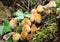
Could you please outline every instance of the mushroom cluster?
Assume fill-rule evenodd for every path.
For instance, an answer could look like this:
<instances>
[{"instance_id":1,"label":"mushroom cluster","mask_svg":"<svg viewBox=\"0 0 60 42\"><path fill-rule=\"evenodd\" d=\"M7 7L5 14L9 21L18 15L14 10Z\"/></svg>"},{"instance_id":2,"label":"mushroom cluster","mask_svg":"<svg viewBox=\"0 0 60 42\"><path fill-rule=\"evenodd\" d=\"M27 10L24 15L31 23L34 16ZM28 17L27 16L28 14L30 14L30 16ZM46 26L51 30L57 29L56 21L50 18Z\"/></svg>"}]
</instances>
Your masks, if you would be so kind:
<instances>
[{"instance_id":1,"label":"mushroom cluster","mask_svg":"<svg viewBox=\"0 0 60 42\"><path fill-rule=\"evenodd\" d=\"M53 11L49 8L56 7L56 4L54 0L51 0L49 3L43 6L44 5L38 5L37 8L31 10L30 17L31 18L24 18L21 23L22 27L22 29L21 34L16 32L12 35L13 42L14 41L18 41L19 39L23 41L23 40L27 39L29 42L33 37L33 36L36 32L37 31L40 29L36 27L38 26L35 25L35 23L39 23L38 24L42 21L42 17L41 13L44 12L47 14L53 13L51 12ZM16 18L12 18L10 21L9 26L13 29L15 29L17 27L17 23L18 21L14 19ZM34 23L33 24L33 22L34 22Z\"/></svg>"}]
</instances>

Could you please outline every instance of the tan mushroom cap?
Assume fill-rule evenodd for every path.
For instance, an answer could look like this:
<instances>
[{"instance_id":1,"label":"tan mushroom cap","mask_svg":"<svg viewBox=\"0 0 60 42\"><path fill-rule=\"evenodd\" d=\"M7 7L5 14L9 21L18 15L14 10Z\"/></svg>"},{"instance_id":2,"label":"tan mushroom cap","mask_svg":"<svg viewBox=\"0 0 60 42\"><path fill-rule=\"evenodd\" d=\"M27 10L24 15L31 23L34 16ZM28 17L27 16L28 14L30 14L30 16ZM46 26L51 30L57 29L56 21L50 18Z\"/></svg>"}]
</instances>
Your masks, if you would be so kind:
<instances>
[{"instance_id":1,"label":"tan mushroom cap","mask_svg":"<svg viewBox=\"0 0 60 42\"><path fill-rule=\"evenodd\" d=\"M36 11L33 15L31 12L30 17L30 21L32 22L36 21L34 22L40 23L42 19L41 14L38 14Z\"/></svg>"},{"instance_id":2,"label":"tan mushroom cap","mask_svg":"<svg viewBox=\"0 0 60 42\"><path fill-rule=\"evenodd\" d=\"M34 14L30 14L30 21L33 22L34 22L35 19Z\"/></svg>"},{"instance_id":3,"label":"tan mushroom cap","mask_svg":"<svg viewBox=\"0 0 60 42\"><path fill-rule=\"evenodd\" d=\"M36 9L32 9L31 12L31 14L33 14L37 13L37 10Z\"/></svg>"},{"instance_id":4,"label":"tan mushroom cap","mask_svg":"<svg viewBox=\"0 0 60 42\"><path fill-rule=\"evenodd\" d=\"M41 15L39 14L35 14L35 21L36 23L40 23L42 19Z\"/></svg>"},{"instance_id":5,"label":"tan mushroom cap","mask_svg":"<svg viewBox=\"0 0 60 42\"><path fill-rule=\"evenodd\" d=\"M13 30L17 25L17 20L14 19L16 18L12 18L9 23L9 25Z\"/></svg>"},{"instance_id":6,"label":"tan mushroom cap","mask_svg":"<svg viewBox=\"0 0 60 42\"><path fill-rule=\"evenodd\" d=\"M18 41L20 38L20 34L19 33L15 33L12 35L12 39L15 41Z\"/></svg>"},{"instance_id":7,"label":"tan mushroom cap","mask_svg":"<svg viewBox=\"0 0 60 42\"><path fill-rule=\"evenodd\" d=\"M37 12L41 12L45 10L44 9L42 5L38 5L37 8Z\"/></svg>"},{"instance_id":8,"label":"tan mushroom cap","mask_svg":"<svg viewBox=\"0 0 60 42\"><path fill-rule=\"evenodd\" d=\"M33 35L32 34L28 34L26 38L27 38L28 42L29 41L33 38Z\"/></svg>"},{"instance_id":9,"label":"tan mushroom cap","mask_svg":"<svg viewBox=\"0 0 60 42\"><path fill-rule=\"evenodd\" d=\"M52 12L52 10L48 9L47 8L44 12L47 14L53 13Z\"/></svg>"},{"instance_id":10,"label":"tan mushroom cap","mask_svg":"<svg viewBox=\"0 0 60 42\"><path fill-rule=\"evenodd\" d=\"M52 0L46 5L44 6L47 8L56 7L56 4L54 0Z\"/></svg>"},{"instance_id":11,"label":"tan mushroom cap","mask_svg":"<svg viewBox=\"0 0 60 42\"><path fill-rule=\"evenodd\" d=\"M56 4L54 0L52 0L48 3L48 7L56 7Z\"/></svg>"},{"instance_id":12,"label":"tan mushroom cap","mask_svg":"<svg viewBox=\"0 0 60 42\"><path fill-rule=\"evenodd\" d=\"M22 32L21 33L20 40L22 40L26 39L26 38L28 34L28 33L24 31Z\"/></svg>"},{"instance_id":13,"label":"tan mushroom cap","mask_svg":"<svg viewBox=\"0 0 60 42\"><path fill-rule=\"evenodd\" d=\"M30 26L31 25L31 21L27 18L24 18L22 22L22 25L28 24Z\"/></svg>"},{"instance_id":14,"label":"tan mushroom cap","mask_svg":"<svg viewBox=\"0 0 60 42\"><path fill-rule=\"evenodd\" d=\"M35 33L33 32L37 31L37 28L35 24L33 24L31 28L31 33Z\"/></svg>"},{"instance_id":15,"label":"tan mushroom cap","mask_svg":"<svg viewBox=\"0 0 60 42\"><path fill-rule=\"evenodd\" d=\"M30 26L26 24L26 26L25 24L22 28L22 31L24 31L28 33L31 31Z\"/></svg>"}]
</instances>

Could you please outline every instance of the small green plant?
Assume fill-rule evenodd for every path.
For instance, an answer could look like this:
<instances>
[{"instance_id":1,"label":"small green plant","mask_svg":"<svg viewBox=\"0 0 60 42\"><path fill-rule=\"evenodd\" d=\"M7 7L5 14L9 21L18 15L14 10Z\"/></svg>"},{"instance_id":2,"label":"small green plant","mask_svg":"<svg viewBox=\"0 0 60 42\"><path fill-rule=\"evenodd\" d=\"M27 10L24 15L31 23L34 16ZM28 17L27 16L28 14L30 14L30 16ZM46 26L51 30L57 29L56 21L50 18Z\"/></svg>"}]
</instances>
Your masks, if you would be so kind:
<instances>
[{"instance_id":1,"label":"small green plant","mask_svg":"<svg viewBox=\"0 0 60 42\"><path fill-rule=\"evenodd\" d=\"M9 26L9 21L7 20L5 20L3 24L0 28L0 35L4 35L2 34L6 32L11 32L12 31L10 27Z\"/></svg>"},{"instance_id":2,"label":"small green plant","mask_svg":"<svg viewBox=\"0 0 60 42\"><path fill-rule=\"evenodd\" d=\"M25 12L25 13L20 9L16 11L13 15L17 17L14 18L19 21L23 20L25 17L27 18L31 17L30 16L29 12Z\"/></svg>"},{"instance_id":3,"label":"small green plant","mask_svg":"<svg viewBox=\"0 0 60 42\"><path fill-rule=\"evenodd\" d=\"M11 40L7 40L4 42L14 42Z\"/></svg>"},{"instance_id":4,"label":"small green plant","mask_svg":"<svg viewBox=\"0 0 60 42\"><path fill-rule=\"evenodd\" d=\"M59 6L60 8L60 0L55 0L58 8Z\"/></svg>"},{"instance_id":5,"label":"small green plant","mask_svg":"<svg viewBox=\"0 0 60 42\"><path fill-rule=\"evenodd\" d=\"M55 21L56 23L56 14L50 14L48 17L47 21L45 23L41 28L34 36L32 40L29 42L44 42L46 40L53 39L54 37L53 32L57 30L57 27Z\"/></svg>"},{"instance_id":6,"label":"small green plant","mask_svg":"<svg viewBox=\"0 0 60 42\"><path fill-rule=\"evenodd\" d=\"M33 40L32 38L31 42L43 42L45 40L53 39L54 37L53 33L56 29L55 25L56 27L55 23L52 23L52 25L47 27L42 27L42 29L34 35Z\"/></svg>"}]
</instances>

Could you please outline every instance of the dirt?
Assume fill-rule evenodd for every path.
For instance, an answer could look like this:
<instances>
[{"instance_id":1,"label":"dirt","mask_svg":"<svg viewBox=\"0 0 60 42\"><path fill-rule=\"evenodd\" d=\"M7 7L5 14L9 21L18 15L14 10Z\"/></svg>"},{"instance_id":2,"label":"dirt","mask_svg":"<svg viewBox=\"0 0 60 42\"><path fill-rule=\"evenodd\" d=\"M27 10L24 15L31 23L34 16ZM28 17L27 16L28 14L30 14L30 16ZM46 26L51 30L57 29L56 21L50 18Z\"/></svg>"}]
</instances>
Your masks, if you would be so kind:
<instances>
[{"instance_id":1,"label":"dirt","mask_svg":"<svg viewBox=\"0 0 60 42\"><path fill-rule=\"evenodd\" d=\"M11 17L11 12L7 6L4 6L2 2L0 2L0 25L2 21L2 20L7 19L9 17Z\"/></svg>"}]
</instances>

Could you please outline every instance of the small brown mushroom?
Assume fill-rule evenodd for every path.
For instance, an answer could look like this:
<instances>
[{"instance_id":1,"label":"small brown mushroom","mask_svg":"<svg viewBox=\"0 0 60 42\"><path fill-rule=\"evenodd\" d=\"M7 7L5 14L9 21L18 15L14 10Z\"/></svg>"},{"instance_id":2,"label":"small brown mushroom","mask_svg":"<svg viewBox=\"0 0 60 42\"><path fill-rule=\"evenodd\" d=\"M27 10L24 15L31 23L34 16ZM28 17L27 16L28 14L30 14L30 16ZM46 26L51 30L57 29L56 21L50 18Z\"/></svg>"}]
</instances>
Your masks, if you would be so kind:
<instances>
[{"instance_id":1,"label":"small brown mushroom","mask_svg":"<svg viewBox=\"0 0 60 42\"><path fill-rule=\"evenodd\" d=\"M9 26L13 29L17 27L17 20L14 19L16 18L12 18L9 23Z\"/></svg>"},{"instance_id":2,"label":"small brown mushroom","mask_svg":"<svg viewBox=\"0 0 60 42\"><path fill-rule=\"evenodd\" d=\"M22 40L26 39L26 38L28 34L28 33L24 31L22 32L21 33L20 40Z\"/></svg>"},{"instance_id":3,"label":"small brown mushroom","mask_svg":"<svg viewBox=\"0 0 60 42\"><path fill-rule=\"evenodd\" d=\"M40 23L42 19L41 15L39 14L35 14L34 18L35 16L35 21L36 23Z\"/></svg>"},{"instance_id":4,"label":"small brown mushroom","mask_svg":"<svg viewBox=\"0 0 60 42\"><path fill-rule=\"evenodd\" d=\"M44 8L47 8L56 7L56 4L54 0L51 0L49 3L44 6Z\"/></svg>"},{"instance_id":5,"label":"small brown mushroom","mask_svg":"<svg viewBox=\"0 0 60 42\"><path fill-rule=\"evenodd\" d=\"M30 26L26 24L26 26L25 24L22 28L22 31L24 31L28 33L31 31Z\"/></svg>"},{"instance_id":6,"label":"small brown mushroom","mask_svg":"<svg viewBox=\"0 0 60 42\"><path fill-rule=\"evenodd\" d=\"M33 14L37 13L37 10L36 9L32 9L31 12L31 14Z\"/></svg>"},{"instance_id":7,"label":"small brown mushroom","mask_svg":"<svg viewBox=\"0 0 60 42\"><path fill-rule=\"evenodd\" d=\"M35 22L34 21L38 23L40 23L42 19L40 14L37 13L36 9L32 9L31 11L30 20L31 22Z\"/></svg>"},{"instance_id":8,"label":"small brown mushroom","mask_svg":"<svg viewBox=\"0 0 60 42\"><path fill-rule=\"evenodd\" d=\"M38 30L38 29L34 23L31 28L31 33L33 33Z\"/></svg>"},{"instance_id":9,"label":"small brown mushroom","mask_svg":"<svg viewBox=\"0 0 60 42\"><path fill-rule=\"evenodd\" d=\"M24 25L28 24L30 27L31 23L30 20L28 18L24 18L23 22L22 20L22 25Z\"/></svg>"},{"instance_id":10,"label":"small brown mushroom","mask_svg":"<svg viewBox=\"0 0 60 42\"><path fill-rule=\"evenodd\" d=\"M27 38L28 42L29 41L33 38L33 34L28 34L26 38Z\"/></svg>"},{"instance_id":11,"label":"small brown mushroom","mask_svg":"<svg viewBox=\"0 0 60 42\"><path fill-rule=\"evenodd\" d=\"M30 21L33 22L34 22L34 14L30 14Z\"/></svg>"},{"instance_id":12,"label":"small brown mushroom","mask_svg":"<svg viewBox=\"0 0 60 42\"><path fill-rule=\"evenodd\" d=\"M32 9L31 12L30 17L30 21L33 22L34 22L35 18L34 16L37 12L37 10L36 9Z\"/></svg>"},{"instance_id":13,"label":"small brown mushroom","mask_svg":"<svg viewBox=\"0 0 60 42\"><path fill-rule=\"evenodd\" d=\"M15 32L12 36L13 41L18 41L20 38L20 34Z\"/></svg>"},{"instance_id":14,"label":"small brown mushroom","mask_svg":"<svg viewBox=\"0 0 60 42\"><path fill-rule=\"evenodd\" d=\"M45 10L44 9L42 5L38 5L37 10L37 12L41 12Z\"/></svg>"},{"instance_id":15,"label":"small brown mushroom","mask_svg":"<svg viewBox=\"0 0 60 42\"><path fill-rule=\"evenodd\" d=\"M56 4L54 0L52 0L48 3L48 7L56 7Z\"/></svg>"},{"instance_id":16,"label":"small brown mushroom","mask_svg":"<svg viewBox=\"0 0 60 42\"><path fill-rule=\"evenodd\" d=\"M52 10L48 9L47 8L44 12L47 14L53 13L52 12Z\"/></svg>"}]
</instances>

